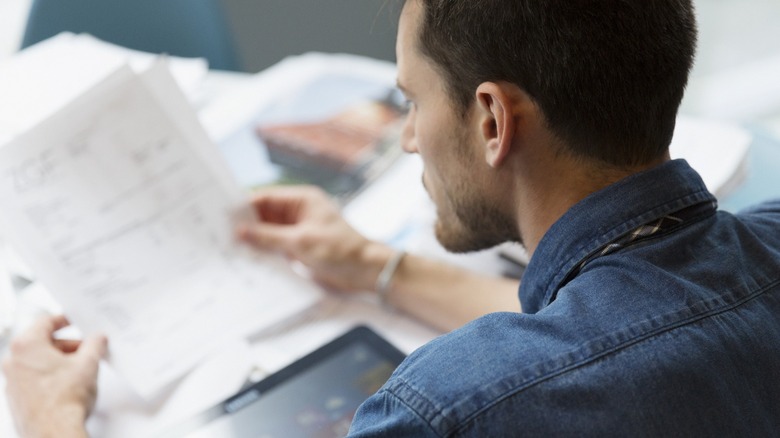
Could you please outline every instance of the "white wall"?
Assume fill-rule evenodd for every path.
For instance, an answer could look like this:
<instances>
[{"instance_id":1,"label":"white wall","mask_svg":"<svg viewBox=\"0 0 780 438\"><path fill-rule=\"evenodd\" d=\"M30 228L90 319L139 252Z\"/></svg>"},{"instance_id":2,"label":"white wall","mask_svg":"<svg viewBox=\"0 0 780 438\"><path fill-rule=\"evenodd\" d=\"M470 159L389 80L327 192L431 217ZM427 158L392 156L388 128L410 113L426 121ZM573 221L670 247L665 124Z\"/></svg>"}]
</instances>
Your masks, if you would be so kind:
<instances>
[{"instance_id":1,"label":"white wall","mask_svg":"<svg viewBox=\"0 0 780 438\"><path fill-rule=\"evenodd\" d=\"M695 0L699 25L699 49L694 70L682 109L686 113L708 117L748 122L774 120L780 117L780 83L776 78L780 77L780 23L780 0Z\"/></svg>"},{"instance_id":2,"label":"white wall","mask_svg":"<svg viewBox=\"0 0 780 438\"><path fill-rule=\"evenodd\" d=\"M18 48L21 41L21 37L26 19L27 12L30 4L30 0L0 0L0 60L15 52Z\"/></svg>"}]
</instances>

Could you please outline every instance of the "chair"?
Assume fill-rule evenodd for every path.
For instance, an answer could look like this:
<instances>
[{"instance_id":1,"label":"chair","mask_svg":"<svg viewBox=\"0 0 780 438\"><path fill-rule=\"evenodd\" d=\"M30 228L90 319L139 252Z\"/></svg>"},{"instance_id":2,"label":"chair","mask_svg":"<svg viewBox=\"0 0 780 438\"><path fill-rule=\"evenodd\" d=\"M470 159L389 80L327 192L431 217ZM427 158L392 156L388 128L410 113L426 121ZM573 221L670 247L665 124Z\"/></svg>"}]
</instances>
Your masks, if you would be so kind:
<instances>
[{"instance_id":1,"label":"chair","mask_svg":"<svg viewBox=\"0 0 780 438\"><path fill-rule=\"evenodd\" d=\"M207 59L211 68L225 70L240 70L240 64L232 36L220 0L33 0L21 47L24 48L62 32L86 33L115 44L142 51L188 57L203 57Z\"/></svg>"}]
</instances>

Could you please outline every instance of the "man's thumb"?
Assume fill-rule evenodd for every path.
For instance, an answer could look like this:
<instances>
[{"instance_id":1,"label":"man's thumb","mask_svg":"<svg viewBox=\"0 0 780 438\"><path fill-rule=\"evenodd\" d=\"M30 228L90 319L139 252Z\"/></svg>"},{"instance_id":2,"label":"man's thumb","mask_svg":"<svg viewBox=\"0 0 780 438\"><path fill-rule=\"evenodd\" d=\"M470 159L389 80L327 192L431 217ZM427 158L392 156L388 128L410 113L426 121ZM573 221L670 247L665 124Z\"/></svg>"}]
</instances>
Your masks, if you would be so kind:
<instances>
[{"instance_id":1,"label":"man's thumb","mask_svg":"<svg viewBox=\"0 0 780 438\"><path fill-rule=\"evenodd\" d=\"M84 359L95 363L105 356L107 352L108 343L107 338L103 335L95 335L87 337L83 340L77 352L78 355Z\"/></svg>"}]
</instances>

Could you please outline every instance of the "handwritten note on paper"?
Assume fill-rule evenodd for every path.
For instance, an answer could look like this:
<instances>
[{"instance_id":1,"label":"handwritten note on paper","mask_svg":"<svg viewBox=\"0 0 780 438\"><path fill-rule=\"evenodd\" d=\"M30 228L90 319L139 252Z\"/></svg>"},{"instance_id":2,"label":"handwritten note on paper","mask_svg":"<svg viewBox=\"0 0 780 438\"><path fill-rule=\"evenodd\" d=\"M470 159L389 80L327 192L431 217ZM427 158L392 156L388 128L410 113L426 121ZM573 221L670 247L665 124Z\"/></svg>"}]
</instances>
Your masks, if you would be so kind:
<instances>
[{"instance_id":1,"label":"handwritten note on paper","mask_svg":"<svg viewBox=\"0 0 780 438\"><path fill-rule=\"evenodd\" d=\"M211 147L183 97L169 92L161 106L151 83L171 81L162 68L154 68L141 79L124 67L30 132L0 148L0 223L6 236L34 268L41 280L61 303L68 316L84 333L104 332L110 337L110 362L143 397L151 396L187 371L225 339L254 332L271 325L312 304L321 294L308 282L295 276L284 262L267 255L253 255L234 241L232 220L243 198L216 169L220 163L207 162L205 151Z\"/></svg>"}]
</instances>

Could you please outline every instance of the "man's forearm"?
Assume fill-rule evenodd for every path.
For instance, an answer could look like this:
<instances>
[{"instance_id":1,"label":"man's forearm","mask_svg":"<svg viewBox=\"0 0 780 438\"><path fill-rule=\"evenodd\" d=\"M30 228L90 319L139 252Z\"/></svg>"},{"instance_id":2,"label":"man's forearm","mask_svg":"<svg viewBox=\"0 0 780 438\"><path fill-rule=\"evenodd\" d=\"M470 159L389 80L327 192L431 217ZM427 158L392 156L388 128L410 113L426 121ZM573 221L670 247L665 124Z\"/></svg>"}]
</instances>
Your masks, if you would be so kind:
<instances>
[{"instance_id":1,"label":"man's forearm","mask_svg":"<svg viewBox=\"0 0 780 438\"><path fill-rule=\"evenodd\" d=\"M517 280L486 276L428 258L407 254L400 262L389 285L387 300L393 306L437 328L447 331L457 328L472 320L489 313L502 311L521 312L517 294L519 284Z\"/></svg>"},{"instance_id":2,"label":"man's forearm","mask_svg":"<svg viewBox=\"0 0 780 438\"><path fill-rule=\"evenodd\" d=\"M20 419L22 424L18 424L18 429L21 438L89 438L84 423L86 415L80 407L61 407L53 412L40 413L44 418L39 417L34 419Z\"/></svg>"}]
</instances>

